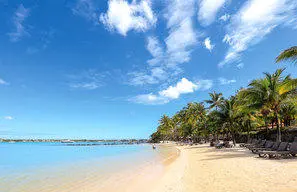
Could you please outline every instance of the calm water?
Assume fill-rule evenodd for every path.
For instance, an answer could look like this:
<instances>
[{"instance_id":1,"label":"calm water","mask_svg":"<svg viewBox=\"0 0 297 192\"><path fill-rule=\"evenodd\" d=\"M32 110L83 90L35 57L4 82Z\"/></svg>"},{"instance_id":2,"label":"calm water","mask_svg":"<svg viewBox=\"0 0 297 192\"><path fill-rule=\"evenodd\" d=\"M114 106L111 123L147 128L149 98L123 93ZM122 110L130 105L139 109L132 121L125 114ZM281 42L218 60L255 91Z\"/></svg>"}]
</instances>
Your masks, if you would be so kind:
<instances>
[{"instance_id":1,"label":"calm water","mask_svg":"<svg viewBox=\"0 0 297 192\"><path fill-rule=\"evenodd\" d=\"M140 167L145 164L154 163L161 164L162 161L172 154L176 153L175 149L171 147L159 147L154 151L150 144L128 145L107 145L85 146L68 146L62 143L0 143L0 190L11 191L33 191L32 189L39 191L38 187L48 188L47 185L52 187L52 183L57 183L69 177L76 179L67 179L68 184L79 179L88 177L92 175L97 178L103 178L103 175L120 172L118 170L133 170L130 168ZM47 181L41 185L39 181L43 181Z\"/></svg>"}]
</instances>

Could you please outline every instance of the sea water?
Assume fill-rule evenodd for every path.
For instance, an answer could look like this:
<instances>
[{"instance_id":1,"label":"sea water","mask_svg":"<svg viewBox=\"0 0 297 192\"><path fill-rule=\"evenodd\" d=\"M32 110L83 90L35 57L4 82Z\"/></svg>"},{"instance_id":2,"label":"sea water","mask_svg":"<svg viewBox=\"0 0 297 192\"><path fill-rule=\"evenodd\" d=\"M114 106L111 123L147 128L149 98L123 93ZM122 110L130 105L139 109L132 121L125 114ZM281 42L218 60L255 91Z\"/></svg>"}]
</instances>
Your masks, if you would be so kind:
<instances>
[{"instance_id":1,"label":"sea water","mask_svg":"<svg viewBox=\"0 0 297 192\"><path fill-rule=\"evenodd\" d=\"M88 185L92 182L97 187L101 187L100 183L104 184L109 180L115 179L114 175L125 172L134 172L149 164L162 169L162 162L171 155L176 153L175 149L171 147L158 147L154 151L151 145L147 144L120 145L104 145L104 142L99 145L71 145L63 143L31 143L0 143L0 192L37 191L75 191L75 186L80 187L84 185ZM75 185L78 181L83 183L79 185Z\"/></svg>"}]
</instances>

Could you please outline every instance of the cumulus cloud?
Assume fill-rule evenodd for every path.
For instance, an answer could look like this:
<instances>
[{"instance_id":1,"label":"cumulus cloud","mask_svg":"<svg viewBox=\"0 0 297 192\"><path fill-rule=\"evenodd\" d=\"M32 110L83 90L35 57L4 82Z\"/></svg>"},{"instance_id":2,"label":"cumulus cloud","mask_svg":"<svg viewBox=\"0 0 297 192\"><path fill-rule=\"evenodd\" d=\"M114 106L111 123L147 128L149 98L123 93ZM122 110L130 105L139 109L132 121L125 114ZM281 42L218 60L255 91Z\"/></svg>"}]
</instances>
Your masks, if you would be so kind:
<instances>
[{"instance_id":1,"label":"cumulus cloud","mask_svg":"<svg viewBox=\"0 0 297 192\"><path fill-rule=\"evenodd\" d=\"M209 37L207 37L204 41L204 45L206 49L207 49L211 52L214 47L213 43L212 45L211 42L211 41Z\"/></svg>"},{"instance_id":2,"label":"cumulus cloud","mask_svg":"<svg viewBox=\"0 0 297 192\"><path fill-rule=\"evenodd\" d=\"M197 85L190 81L185 78L182 78L180 82L179 82L174 86L170 86L166 89L159 92L160 96L162 96L171 99L177 99L182 94L191 93L195 91L198 87Z\"/></svg>"},{"instance_id":3,"label":"cumulus cloud","mask_svg":"<svg viewBox=\"0 0 297 192\"><path fill-rule=\"evenodd\" d=\"M99 20L98 16L96 12L96 8L92 0L77 0L76 4L75 5L72 9L73 14L76 15L80 16L84 18L89 21L93 22L94 25L98 25L99 21Z\"/></svg>"},{"instance_id":4,"label":"cumulus cloud","mask_svg":"<svg viewBox=\"0 0 297 192\"><path fill-rule=\"evenodd\" d=\"M136 72L130 73L131 79L129 83L135 85L154 84L159 83L163 81L173 77L181 73L180 63L182 64L190 61L191 57L191 53L193 48L197 43L199 35L198 35L194 28L192 19L194 15L195 9L194 10L195 0L190 0L186 1L174 0L169 3L166 8L164 12L164 16L167 21L167 28L169 32L168 36L165 38L164 42L160 42L157 37L152 36L148 37L147 44L147 50L149 51L153 58L147 61L148 64L146 72Z\"/></svg>"},{"instance_id":5,"label":"cumulus cloud","mask_svg":"<svg viewBox=\"0 0 297 192\"><path fill-rule=\"evenodd\" d=\"M229 80L225 78L221 77L219 78L218 79L221 85L227 85L232 83L236 83L236 80L235 79L231 79Z\"/></svg>"},{"instance_id":6,"label":"cumulus cloud","mask_svg":"<svg viewBox=\"0 0 297 192\"><path fill-rule=\"evenodd\" d=\"M216 18L217 13L222 7L226 1L227 0L200 0L198 14L198 19L203 26L207 26L214 22L214 21Z\"/></svg>"},{"instance_id":7,"label":"cumulus cloud","mask_svg":"<svg viewBox=\"0 0 297 192\"><path fill-rule=\"evenodd\" d=\"M165 89L160 91L156 94L151 93L147 94L142 94L132 98L131 101L142 104L155 105L164 104L169 102L172 100L178 99L182 94L185 94L192 93L197 90L206 90L212 87L212 81L210 80L201 80L195 83L192 82L185 78L182 78L177 84L173 86L169 86L169 87Z\"/></svg>"},{"instance_id":8,"label":"cumulus cloud","mask_svg":"<svg viewBox=\"0 0 297 192\"><path fill-rule=\"evenodd\" d=\"M127 32L131 30L140 31L145 31L154 26L157 20L156 16L154 14L152 9L150 0L142 0L138 2L134 0L130 3L125 0L109 0L108 4L108 8L107 12L100 15L100 21L110 30L115 30L122 35L126 36Z\"/></svg>"},{"instance_id":9,"label":"cumulus cloud","mask_svg":"<svg viewBox=\"0 0 297 192\"><path fill-rule=\"evenodd\" d=\"M226 64L234 62L240 62L241 54L251 46L256 44L260 42L264 37L270 33L277 27L281 25L286 26L291 26L293 20L296 20L297 16L297 2L294 0L251 0L247 1L233 17L232 15L231 22L227 26L227 32L223 40L223 41L229 45L229 48L227 52L223 61L219 63L220 68Z\"/></svg>"},{"instance_id":10,"label":"cumulus cloud","mask_svg":"<svg viewBox=\"0 0 297 192\"><path fill-rule=\"evenodd\" d=\"M14 28L15 28L12 32L8 33L9 37L10 37L10 41L15 42L19 41L23 36L29 35L29 34L24 24L25 21L28 16L29 16L30 10L26 8L21 4L17 9L14 14L12 20L13 20Z\"/></svg>"}]
</instances>

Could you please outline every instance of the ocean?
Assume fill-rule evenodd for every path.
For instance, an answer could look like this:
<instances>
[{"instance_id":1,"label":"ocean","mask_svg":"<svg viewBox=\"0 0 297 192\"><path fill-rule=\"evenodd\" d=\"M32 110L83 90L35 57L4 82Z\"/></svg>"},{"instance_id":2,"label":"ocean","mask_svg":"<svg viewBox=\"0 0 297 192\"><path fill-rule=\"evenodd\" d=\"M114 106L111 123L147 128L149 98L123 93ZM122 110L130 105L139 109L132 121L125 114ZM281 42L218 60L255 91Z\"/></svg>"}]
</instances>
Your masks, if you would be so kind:
<instances>
[{"instance_id":1,"label":"ocean","mask_svg":"<svg viewBox=\"0 0 297 192\"><path fill-rule=\"evenodd\" d=\"M164 168L167 161L177 155L177 150L173 147L158 147L154 151L151 145L147 144L120 145L102 145L84 146L70 145L63 143L0 143L0 192L41 192L50 191L54 192L75 191L91 191L97 189L116 191L111 188L118 189L126 184L135 180L137 173L149 180L154 179L147 176L156 177L162 174ZM119 187L114 185L115 181Z\"/></svg>"}]
</instances>

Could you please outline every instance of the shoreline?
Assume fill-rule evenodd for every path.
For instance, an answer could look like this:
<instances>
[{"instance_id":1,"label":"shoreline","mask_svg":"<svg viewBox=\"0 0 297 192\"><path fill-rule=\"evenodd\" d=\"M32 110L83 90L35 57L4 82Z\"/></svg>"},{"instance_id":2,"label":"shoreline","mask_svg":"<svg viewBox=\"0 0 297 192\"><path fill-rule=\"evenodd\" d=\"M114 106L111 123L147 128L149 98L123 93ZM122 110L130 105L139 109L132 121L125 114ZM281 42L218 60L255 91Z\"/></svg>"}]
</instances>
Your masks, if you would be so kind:
<instances>
[{"instance_id":1,"label":"shoreline","mask_svg":"<svg viewBox=\"0 0 297 192\"><path fill-rule=\"evenodd\" d=\"M265 192L269 191L288 192L297 192L297 159L292 159L272 160L259 158L246 149L241 148L217 149L208 146L210 144L201 144L203 145L185 146L177 146L181 151L180 155L169 167L152 192L197 192L201 191L218 192L224 192L228 191L233 192Z\"/></svg>"},{"instance_id":2,"label":"shoreline","mask_svg":"<svg viewBox=\"0 0 297 192\"><path fill-rule=\"evenodd\" d=\"M92 192L104 191L115 192L201 192L206 191L213 192L264 192L271 191L286 192L297 192L297 159L291 159L274 160L259 158L246 149L237 147L231 148L215 149L208 144L204 144L189 146L179 146L173 143L163 143L157 145L157 150L169 149L170 154L168 152L155 151L160 153L159 159L149 160L145 163L141 165L134 165L124 170L119 170L105 174L103 172L96 170L95 164L85 167L81 167L65 172L61 175L49 174L52 172L44 172L43 177L36 180L32 180L28 185L8 191L13 192L38 192L54 192L58 191L69 192L81 192L83 191ZM54 177L56 182L52 182L49 177ZM21 182L23 178L18 178Z\"/></svg>"}]
</instances>

